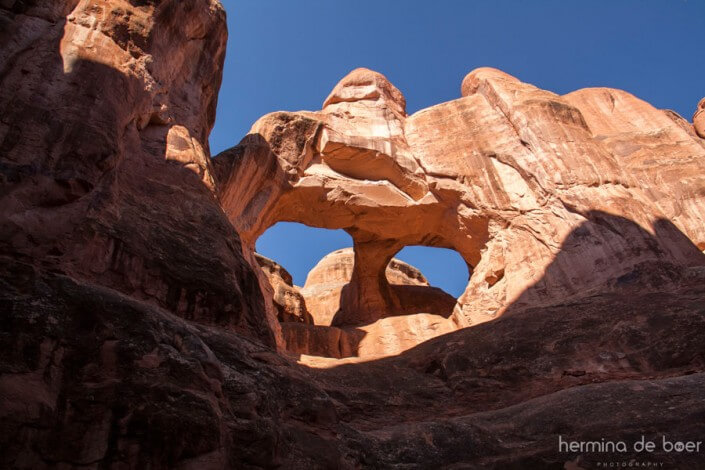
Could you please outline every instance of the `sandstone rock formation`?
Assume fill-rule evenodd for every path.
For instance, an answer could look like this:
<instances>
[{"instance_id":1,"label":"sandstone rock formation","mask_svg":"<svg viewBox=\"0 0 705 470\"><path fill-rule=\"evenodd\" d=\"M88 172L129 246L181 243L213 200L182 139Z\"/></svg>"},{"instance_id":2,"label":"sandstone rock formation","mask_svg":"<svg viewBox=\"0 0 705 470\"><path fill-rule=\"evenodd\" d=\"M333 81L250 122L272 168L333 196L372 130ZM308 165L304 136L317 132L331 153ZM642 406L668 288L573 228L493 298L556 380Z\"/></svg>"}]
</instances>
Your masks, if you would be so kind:
<instances>
[{"instance_id":1,"label":"sandstone rock formation","mask_svg":"<svg viewBox=\"0 0 705 470\"><path fill-rule=\"evenodd\" d=\"M254 263L249 250L242 252L237 234L223 216L216 199L207 138L214 121L226 41L225 13L216 0L158 1L146 5L88 0L41 1L3 3L0 62L3 90L13 90L0 96L0 145L2 161L0 240L2 252L40 261L44 269L53 269L75 278L108 284L131 297L147 300L190 320L221 325L274 345L277 325L271 304L269 317L261 315L269 296L263 298L250 265Z\"/></svg>"},{"instance_id":2,"label":"sandstone rock formation","mask_svg":"<svg viewBox=\"0 0 705 470\"><path fill-rule=\"evenodd\" d=\"M694 127L696 132L700 137L705 138L705 97L699 103L696 111L693 117L693 121Z\"/></svg>"},{"instance_id":3,"label":"sandstone rock formation","mask_svg":"<svg viewBox=\"0 0 705 470\"><path fill-rule=\"evenodd\" d=\"M322 258L314 268L309 272L305 283L301 292L315 313L315 323L319 325L328 326L332 325L334 317L341 307L341 295L343 288L351 281L354 263L354 255L352 249L334 251Z\"/></svg>"},{"instance_id":4,"label":"sandstone rock formation","mask_svg":"<svg viewBox=\"0 0 705 470\"><path fill-rule=\"evenodd\" d=\"M628 295L608 294L586 297L568 305L527 309L510 307L510 312L495 321L468 328L431 340L401 355L365 363L346 363L310 371L319 385L343 404L340 418L375 438L374 447L388 468L430 468L440 465L452 468L564 468L565 463L579 461L582 468L600 468L597 462L643 460L645 456L630 449L625 453L558 453L558 434L569 440L599 440L608 434L611 439L635 442L643 435L659 443L663 435L698 441L705 427L698 417L705 411L696 389L705 381L702 340L705 334L702 284L669 292L647 292L635 287ZM702 454L677 455L657 452L648 457L676 468L685 468L702 458Z\"/></svg>"},{"instance_id":5,"label":"sandstone rock formation","mask_svg":"<svg viewBox=\"0 0 705 470\"><path fill-rule=\"evenodd\" d=\"M273 301L278 313L278 320L281 322L299 322L308 324L312 324L313 320L306 306L306 302L298 287L293 285L293 280L291 275L280 265L274 261L255 252L255 258L265 274L270 285L273 290Z\"/></svg>"},{"instance_id":6,"label":"sandstone rock formation","mask_svg":"<svg viewBox=\"0 0 705 470\"><path fill-rule=\"evenodd\" d=\"M491 69L476 70L464 80L462 97L406 117L403 96L379 74L361 69L341 82L320 112L280 113L262 118L240 145L211 162L206 138L212 125L226 39L224 13L216 0L60 0L0 1L0 433L0 468L29 469L429 468L591 468L601 461L640 459L644 454L586 454L558 451L557 435L573 440L701 439L705 432L705 331L703 250L703 141L683 119L616 90L582 90L560 98ZM330 357L294 357L284 352L272 287L253 254L255 238L278 219L346 229L354 236L354 266L343 269L351 287L337 327L283 321L293 346ZM397 288L427 288L413 270L398 266L397 276L386 273L395 252L409 243L455 248L473 268L467 289L444 324L456 330L394 356L376 360L334 359L364 350L380 355L433 329L422 314L403 315L408 296ZM653 452L648 458L671 468L699 468L703 453ZM284 272L266 263L270 272L287 284Z\"/></svg>"},{"instance_id":7,"label":"sandstone rock formation","mask_svg":"<svg viewBox=\"0 0 705 470\"><path fill-rule=\"evenodd\" d=\"M324 257L309 273L304 287L300 292L304 297L315 326L282 324L282 330L287 350L294 353L335 358L357 357L366 359L398 354L431 338L454 330L455 326L449 318L454 307L455 299L440 289L431 286L418 269L398 259L391 259L384 274L392 292L400 301L399 309L395 315L379 319L368 324L355 327L336 326L337 315L344 309L347 298L346 294L354 269L354 254L352 248L335 251Z\"/></svg>"},{"instance_id":8,"label":"sandstone rock formation","mask_svg":"<svg viewBox=\"0 0 705 470\"><path fill-rule=\"evenodd\" d=\"M351 282L354 264L354 254L352 248L335 251L324 257L309 273L301 293L305 297L311 313L317 325L335 325L335 317L345 300L343 290ZM448 294L437 288L431 287L426 279L418 269L394 257L385 268L385 278L401 302L401 314L411 314L424 312L448 316L452 310L455 300Z\"/></svg>"},{"instance_id":9,"label":"sandstone rock formation","mask_svg":"<svg viewBox=\"0 0 705 470\"><path fill-rule=\"evenodd\" d=\"M524 83L500 71L486 68L473 71L462 81L462 98L406 116L403 95L381 75L365 69L354 70L336 86L320 112L274 113L260 119L240 145L215 158L223 206L247 247L270 225L280 221L296 221L317 227L346 229L354 239L355 263L342 311L335 317L337 326L368 324L402 309L383 273L394 254L406 245L418 244L456 249L473 270L464 294L458 300L453 320L461 328L499 317L511 304L547 305L591 292L620 288L620 279L653 275L662 283L669 273L704 264L699 251L705 249L705 145L681 118L655 108L625 92L607 89L588 89L561 96ZM547 266L558 264L548 277Z\"/></svg>"}]
</instances>

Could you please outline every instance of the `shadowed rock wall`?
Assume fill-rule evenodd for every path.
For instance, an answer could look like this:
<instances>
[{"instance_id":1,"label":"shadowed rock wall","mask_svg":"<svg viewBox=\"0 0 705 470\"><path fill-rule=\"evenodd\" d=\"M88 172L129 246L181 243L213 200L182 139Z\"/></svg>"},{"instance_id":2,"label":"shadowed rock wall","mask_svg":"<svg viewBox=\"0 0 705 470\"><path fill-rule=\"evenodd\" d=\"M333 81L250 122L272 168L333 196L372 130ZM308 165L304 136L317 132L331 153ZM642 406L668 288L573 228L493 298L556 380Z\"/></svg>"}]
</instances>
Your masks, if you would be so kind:
<instances>
[{"instance_id":1,"label":"shadowed rock wall","mask_svg":"<svg viewBox=\"0 0 705 470\"><path fill-rule=\"evenodd\" d=\"M270 299L262 297L257 278L246 259L252 254L241 249L239 237L224 216L216 198L207 137L213 125L227 37L224 11L217 1L204 0L136 2L66 1L5 2L0 10L1 28L0 77L3 92L0 98L0 208L0 253L79 279L107 285L133 297L149 301L190 320L222 326L274 345L278 331Z\"/></svg>"},{"instance_id":2,"label":"shadowed rock wall","mask_svg":"<svg viewBox=\"0 0 705 470\"><path fill-rule=\"evenodd\" d=\"M698 440L705 434L705 354L701 219L701 143L690 123L614 90L582 91L561 98L491 70L476 71L466 80L464 98L405 117L402 96L378 74L359 70L336 89L321 113L278 114L262 118L251 135L212 168L207 147L226 40L223 10L215 0L0 1L0 403L0 467L14 469L430 468L588 468L603 460L640 458L633 453L598 456L559 452L557 435L573 440L659 438ZM401 243L455 247L475 270L454 315L459 324L480 322L499 306L500 318L436 338L397 356L366 362L323 358L312 368L276 351L278 325L270 289L250 250L258 233L278 219L323 224L313 209L325 211L330 224L351 231L361 260L391 258ZM363 313L347 312L344 323L382 315L396 298L383 273L366 271L364 262L349 276L371 300L352 296ZM698 468L703 454L654 452L648 456L665 467ZM242 236L243 246L216 198L217 193Z\"/></svg>"}]
</instances>

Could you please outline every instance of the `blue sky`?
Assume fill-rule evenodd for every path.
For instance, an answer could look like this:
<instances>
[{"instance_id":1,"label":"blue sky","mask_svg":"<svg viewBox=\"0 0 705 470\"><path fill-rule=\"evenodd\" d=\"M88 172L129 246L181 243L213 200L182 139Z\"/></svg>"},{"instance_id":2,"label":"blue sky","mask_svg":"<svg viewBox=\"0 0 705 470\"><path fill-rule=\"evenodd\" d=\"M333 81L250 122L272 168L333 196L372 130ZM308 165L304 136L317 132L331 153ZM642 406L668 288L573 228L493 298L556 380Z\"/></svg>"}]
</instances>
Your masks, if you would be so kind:
<instances>
[{"instance_id":1,"label":"blue sky","mask_svg":"<svg viewBox=\"0 0 705 470\"><path fill-rule=\"evenodd\" d=\"M294 223L280 222L271 228L258 239L256 246L257 251L279 262L291 273L296 285L303 286L309 271L327 254L340 248L352 246L352 239L345 231L318 229ZM439 287L456 297L462 293L468 281L468 268L458 253L448 249L411 246L403 249L396 257L405 261L420 269L431 285Z\"/></svg>"},{"instance_id":2,"label":"blue sky","mask_svg":"<svg viewBox=\"0 0 705 470\"><path fill-rule=\"evenodd\" d=\"M705 94L705 0L641 0L551 1L451 0L421 1L381 0L222 0L228 14L230 36L216 124L210 139L213 155L238 143L258 117L275 110L317 110L334 85L351 70L362 65L385 74L406 96L408 113L459 97L460 82L469 71L481 66L493 66L542 88L562 94L584 87L605 86L624 89L660 108L672 109L690 120L697 103ZM297 283L303 283L306 271L320 259L316 250L307 261L298 256L289 259L292 250L311 244L330 250L350 245L349 237L320 230L293 229L291 225L277 225L261 239L258 248L291 271ZM407 260L418 266L432 280L428 270L441 273L435 282L448 290L464 268L458 259L454 264L440 255L417 255Z\"/></svg>"}]
</instances>

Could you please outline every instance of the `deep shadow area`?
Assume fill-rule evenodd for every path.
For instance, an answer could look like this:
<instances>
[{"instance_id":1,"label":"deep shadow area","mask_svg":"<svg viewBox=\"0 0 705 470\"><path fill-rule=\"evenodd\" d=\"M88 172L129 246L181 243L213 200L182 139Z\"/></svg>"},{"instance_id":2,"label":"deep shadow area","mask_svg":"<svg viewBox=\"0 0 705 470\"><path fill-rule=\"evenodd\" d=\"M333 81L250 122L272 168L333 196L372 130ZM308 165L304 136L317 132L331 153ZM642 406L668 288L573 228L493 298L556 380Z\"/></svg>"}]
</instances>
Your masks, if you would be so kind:
<instances>
[{"instance_id":1,"label":"deep shadow area","mask_svg":"<svg viewBox=\"0 0 705 470\"><path fill-rule=\"evenodd\" d=\"M211 37L214 27L186 22L215 3L184 1L122 2L120 9L155 7L154 28L166 27L148 41L164 38L162 56L196 59L182 68L152 61L150 73L192 71L196 87L163 81L177 101L169 104L185 113L168 122L159 115L163 105L145 93L145 84L106 65L78 58L66 75L58 49L64 28L63 12L30 37L0 32L3 58L1 69L0 273L0 467L25 469L148 468L155 470L215 468L493 468L500 469L561 468L579 456L558 453L555 438L634 440L640 435L695 441L705 435L705 373L705 304L703 258L669 222L657 223L654 237L631 221L601 213L586 214L587 222L573 232L544 276L501 319L432 340L396 357L320 370L297 365L277 353L258 280L198 163L185 158L212 125L222 37ZM572 247L595 242L594 230L629 239L629 246L618 263L625 271L608 284L581 291L580 278L554 306L532 306L533 299L565 276L566 267L585 264ZM35 1L0 5L2 21L38 8L44 13L70 9L78 3ZM665 467L699 468L702 454L658 454ZM111 39L120 48L140 39L129 36L145 29L118 24ZM193 115L188 96L203 92L203 119ZM676 253L677 266L658 261L658 251ZM187 44L207 57L184 53ZM172 146L168 141L171 129L179 131ZM105 14L107 20L131 16Z\"/></svg>"},{"instance_id":2,"label":"deep shadow area","mask_svg":"<svg viewBox=\"0 0 705 470\"><path fill-rule=\"evenodd\" d=\"M516 468L544 468L550 462L561 462L555 443L559 433L577 440L599 439L605 435L628 438L638 430L654 434L676 432L652 415L650 424L633 421L633 413L649 414L639 399L638 387L613 397L609 387L620 387L619 380L657 379L705 372L705 255L668 220L654 222L654 235L625 218L597 211L586 214L587 221L571 233L562 244L564 248L550 265L542 279L531 287L498 319L432 339L396 356L371 361L344 364L321 369L305 368L308 374L338 401L348 404L342 420L358 429L378 432L390 450L415 436L428 435L435 442L444 441L463 429L460 422L448 421L465 417L471 422L496 416L487 410L505 409L540 398L550 403L555 393L576 388L573 400L581 400L582 385L605 383L599 414L590 414L590 403L581 401L584 411L556 403L527 417L525 422L507 417L501 432L505 444L487 442L480 454L526 464ZM625 253L623 274L595 292L594 288L581 297L579 285L566 303L557 298L552 306L534 307L526 301L535 298L531 290L542 292L557 278L565 277L565 265L593 261L574 257L572 246L593 242L590 233L595 230L608 230L615 237L629 236L631 253ZM476 449L446 446L432 449L419 442L414 455L394 454L399 461L420 466L456 462L480 462ZM678 266L657 260L641 261L645 252L656 255L668 252L681 254L685 265ZM696 416L680 410L678 429L704 428ZM524 457L511 449L515 446L534 446ZM530 426L535 434L525 435L521 426ZM406 423L404 430L393 431L395 423ZM467 439L475 439L475 431L465 430ZM649 407L664 408L662 403L651 403ZM704 414L705 410L692 402L687 406L694 406ZM546 422L562 422L558 429ZM596 422L602 423L598 430L591 426Z\"/></svg>"},{"instance_id":3,"label":"deep shadow area","mask_svg":"<svg viewBox=\"0 0 705 470\"><path fill-rule=\"evenodd\" d=\"M2 420L0 462L15 462L27 443L40 443L36 454L57 462L124 461L123 446L136 449L128 458L139 467L161 462L159 468L171 468L185 459L218 457L225 468L246 465L257 467L339 467L348 460L370 468L433 468L442 465L470 468L559 469L579 456L557 452L557 436L575 440L610 438L636 441L642 434L655 441L664 434L685 440L700 440L705 428L702 392L705 381L705 286L701 266L687 271L654 265L649 270L631 270L633 283L620 282L600 293L550 307L514 308L500 319L431 340L396 357L323 369L296 366L267 347L221 328L187 321L163 309L100 285L79 280L6 258L0 279L0 359L0 385L14 418ZM671 466L697 468L701 455L654 453L651 457ZM83 454L95 442L106 443L105 453ZM14 432L25 423L41 423L29 434ZM65 413L60 414L45 398L53 393ZM639 458L631 452L618 456L598 454L599 458ZM662 282L651 288L654 272Z\"/></svg>"},{"instance_id":4,"label":"deep shadow area","mask_svg":"<svg viewBox=\"0 0 705 470\"><path fill-rule=\"evenodd\" d=\"M330 358L340 359L359 356L359 345L367 334L364 330L355 327L341 328L330 326L316 325L288 322L281 323L282 332L286 345L287 354L292 354L296 359L300 359L302 354Z\"/></svg>"},{"instance_id":5,"label":"deep shadow area","mask_svg":"<svg viewBox=\"0 0 705 470\"><path fill-rule=\"evenodd\" d=\"M126 73L110 65L110 54L90 60L78 50L84 45L63 42L68 33L66 16L79 2L63 2L19 2L0 8L4 28L0 34L3 45L0 67L0 84L5 92L0 99L0 196L2 200L0 252L6 256L33 260L40 268L107 285L137 299L145 300L192 321L219 325L274 345L274 337L262 314L264 303L256 277L242 255L239 238L216 203L206 170L208 162L198 162L198 155L208 152L193 142L204 139L215 116L215 104L223 53L217 16L205 16L215 23L198 45L203 56L188 57L200 67L163 71L171 81L162 85L174 87L172 96L162 93L155 96L138 73ZM121 53L148 54L163 41L174 47L189 40L182 34L171 35L166 31L182 9L192 9L193 1L157 6L159 17L148 39L144 30L119 27L103 31ZM177 92L200 80L207 80L199 90L203 108L193 110L183 105L185 93ZM161 79L163 63L154 63L149 70L151 79ZM171 112L167 119L160 114L165 107Z\"/></svg>"}]
</instances>

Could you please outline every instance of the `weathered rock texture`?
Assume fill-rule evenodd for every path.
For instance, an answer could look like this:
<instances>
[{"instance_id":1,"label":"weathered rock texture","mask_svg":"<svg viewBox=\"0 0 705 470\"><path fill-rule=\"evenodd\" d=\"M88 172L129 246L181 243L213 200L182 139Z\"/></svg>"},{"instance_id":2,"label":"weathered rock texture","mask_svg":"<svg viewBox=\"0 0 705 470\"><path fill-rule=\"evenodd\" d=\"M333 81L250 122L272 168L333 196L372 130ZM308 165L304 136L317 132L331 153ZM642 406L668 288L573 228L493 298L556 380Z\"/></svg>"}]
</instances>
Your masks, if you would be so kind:
<instances>
[{"instance_id":1,"label":"weathered rock texture","mask_svg":"<svg viewBox=\"0 0 705 470\"><path fill-rule=\"evenodd\" d=\"M274 113L260 119L240 145L216 158L222 205L248 247L270 225L280 221L298 221L311 226L346 229L354 239L355 262L342 311L336 315L335 325L362 325L401 311L401 301L384 277L385 269L393 255L405 245L418 244L451 248L459 252L472 269L472 276L456 307L453 321L461 328L498 317L511 305L548 305L590 292L618 289L622 280L670 282L670 274L704 262L699 250L705 249L705 142L694 133L691 125L673 113L659 110L625 92L607 89L586 89L562 96L537 88L497 70L486 68L472 71L462 82L462 98L406 116L403 95L381 75L365 69L354 70L336 86L320 112ZM548 264L557 266L546 275Z\"/></svg>"},{"instance_id":2,"label":"weathered rock texture","mask_svg":"<svg viewBox=\"0 0 705 470\"><path fill-rule=\"evenodd\" d=\"M703 143L686 121L615 90L585 90L560 98L492 70L478 70L465 79L463 98L406 117L401 94L378 74L359 70L337 87L321 113L282 113L263 118L246 139L211 168L206 137L212 124L225 42L225 16L216 0L0 1L0 468L16 469L455 468L594 468L601 462L643 458L643 454L559 453L558 439L583 440L701 439L705 432L705 299L702 247ZM257 235L277 219L347 228L356 239L349 307L340 318L341 331L410 320L384 270L400 246L420 243L456 248L475 269L453 316L456 325L478 323L503 311L501 318L441 336L396 356L372 361L302 357L306 362L330 368L309 368L274 350L279 337L273 290L251 251ZM700 468L703 454L655 451L647 457L667 468ZM243 246L219 204L217 194L242 234ZM284 322L296 328L311 328L303 322Z\"/></svg>"},{"instance_id":3,"label":"weathered rock texture","mask_svg":"<svg viewBox=\"0 0 705 470\"><path fill-rule=\"evenodd\" d=\"M431 338L455 330L455 326L450 319L456 300L440 289L429 286L428 282L418 269L398 259L392 259L387 266L385 274L391 290L400 301L400 310L393 316L382 318L368 324L355 327L335 326L338 314L345 308L346 293L352 277L354 261L353 249L349 248L335 251L324 257L309 273L304 287L300 292L304 297L316 326L281 324L287 350L294 353L335 358L357 357L368 358L398 354Z\"/></svg>"},{"instance_id":4,"label":"weathered rock texture","mask_svg":"<svg viewBox=\"0 0 705 470\"><path fill-rule=\"evenodd\" d=\"M255 257L259 266L265 274L270 285L273 290L273 301L278 313L278 318L280 322L299 322L309 324L313 324L313 319L306 306L306 301L300 291L298 286L293 285L293 279L289 272L276 262L255 252Z\"/></svg>"},{"instance_id":5,"label":"weathered rock texture","mask_svg":"<svg viewBox=\"0 0 705 470\"><path fill-rule=\"evenodd\" d=\"M699 102L695 113L693 117L693 121L694 127L696 132L700 137L705 138L705 97Z\"/></svg>"},{"instance_id":6,"label":"weathered rock texture","mask_svg":"<svg viewBox=\"0 0 705 470\"><path fill-rule=\"evenodd\" d=\"M304 297L317 325L331 325L336 323L336 316L345 301L345 288L351 281L354 268L354 254L352 248L335 251L324 257L309 273L301 293ZM398 259L392 259L387 266L385 272L385 279L400 300L401 314L432 313L449 317L455 302L451 296L440 289L430 286L421 272L414 267Z\"/></svg>"},{"instance_id":7,"label":"weathered rock texture","mask_svg":"<svg viewBox=\"0 0 705 470\"><path fill-rule=\"evenodd\" d=\"M102 283L133 297L149 301L192 321L220 325L275 344L276 321L261 314L266 305L251 267L241 249L238 235L223 215L215 196L207 138L214 120L226 40L225 14L217 0L158 1L139 4L119 1L67 0L63 1L5 2L0 7L1 32L0 75L4 92L0 96L0 151L2 158L0 189L0 251L72 277Z\"/></svg>"},{"instance_id":8,"label":"weathered rock texture","mask_svg":"<svg viewBox=\"0 0 705 470\"><path fill-rule=\"evenodd\" d=\"M341 293L343 289L351 280L354 262L354 257L352 249L334 251L327 255L309 272L305 283L301 292L315 314L315 324L327 326L332 324L335 316L341 306Z\"/></svg>"}]
</instances>

